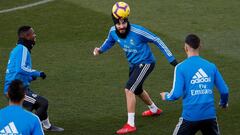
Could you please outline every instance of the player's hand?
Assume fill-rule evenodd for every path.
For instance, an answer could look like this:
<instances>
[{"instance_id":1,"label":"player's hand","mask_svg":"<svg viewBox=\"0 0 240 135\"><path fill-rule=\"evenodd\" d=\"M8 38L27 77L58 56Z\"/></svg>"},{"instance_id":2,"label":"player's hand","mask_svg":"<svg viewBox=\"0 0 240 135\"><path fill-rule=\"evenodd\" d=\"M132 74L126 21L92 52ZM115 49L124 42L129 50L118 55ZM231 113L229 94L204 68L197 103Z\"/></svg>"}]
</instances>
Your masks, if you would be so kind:
<instances>
[{"instance_id":1,"label":"player's hand","mask_svg":"<svg viewBox=\"0 0 240 135\"><path fill-rule=\"evenodd\" d=\"M47 77L45 73L44 72L40 72L40 76L43 80L44 79Z\"/></svg>"},{"instance_id":2,"label":"player's hand","mask_svg":"<svg viewBox=\"0 0 240 135\"><path fill-rule=\"evenodd\" d=\"M165 102L166 99L165 98L166 92L161 92L160 95L163 101L164 100Z\"/></svg>"},{"instance_id":3,"label":"player's hand","mask_svg":"<svg viewBox=\"0 0 240 135\"><path fill-rule=\"evenodd\" d=\"M98 48L96 47L93 52L93 55L96 56L100 54L100 48Z\"/></svg>"}]
</instances>

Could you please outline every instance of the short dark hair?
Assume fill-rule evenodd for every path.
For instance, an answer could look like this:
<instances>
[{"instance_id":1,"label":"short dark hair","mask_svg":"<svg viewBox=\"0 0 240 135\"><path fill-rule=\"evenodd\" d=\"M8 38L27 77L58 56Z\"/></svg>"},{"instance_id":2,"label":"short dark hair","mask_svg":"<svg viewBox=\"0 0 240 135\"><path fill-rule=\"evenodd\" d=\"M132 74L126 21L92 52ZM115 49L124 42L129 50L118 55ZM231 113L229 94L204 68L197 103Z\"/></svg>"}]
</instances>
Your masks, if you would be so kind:
<instances>
[{"instance_id":1,"label":"short dark hair","mask_svg":"<svg viewBox=\"0 0 240 135\"><path fill-rule=\"evenodd\" d=\"M10 101L15 102L17 102L17 103L21 101L25 96L25 92L24 87L22 81L18 80L13 80L10 84L8 90L8 99L9 97Z\"/></svg>"},{"instance_id":2,"label":"short dark hair","mask_svg":"<svg viewBox=\"0 0 240 135\"><path fill-rule=\"evenodd\" d=\"M118 21L122 18L119 19L115 18L113 14L111 14L114 25L116 25L116 24L120 22ZM124 20L123 18L124 22L128 22L128 18L124 18Z\"/></svg>"},{"instance_id":3,"label":"short dark hair","mask_svg":"<svg viewBox=\"0 0 240 135\"><path fill-rule=\"evenodd\" d=\"M18 36L20 36L20 34L21 34L28 31L28 30L32 28L31 26L23 26L19 27L19 28L17 32Z\"/></svg>"},{"instance_id":4,"label":"short dark hair","mask_svg":"<svg viewBox=\"0 0 240 135\"><path fill-rule=\"evenodd\" d=\"M197 35L193 34L189 34L185 39L185 43L189 45L190 47L194 49L198 49L200 45L200 39Z\"/></svg>"}]
</instances>

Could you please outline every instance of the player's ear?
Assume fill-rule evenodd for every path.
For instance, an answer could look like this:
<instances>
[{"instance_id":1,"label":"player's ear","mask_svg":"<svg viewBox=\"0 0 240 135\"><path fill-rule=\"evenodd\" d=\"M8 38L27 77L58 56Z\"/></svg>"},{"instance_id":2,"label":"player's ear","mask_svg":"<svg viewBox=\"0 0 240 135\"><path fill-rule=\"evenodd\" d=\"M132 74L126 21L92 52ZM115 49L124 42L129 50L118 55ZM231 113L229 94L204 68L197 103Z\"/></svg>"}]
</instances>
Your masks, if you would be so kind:
<instances>
[{"instance_id":1,"label":"player's ear","mask_svg":"<svg viewBox=\"0 0 240 135\"><path fill-rule=\"evenodd\" d=\"M19 38L24 38L24 34L22 33L20 33L19 36Z\"/></svg>"},{"instance_id":2,"label":"player's ear","mask_svg":"<svg viewBox=\"0 0 240 135\"><path fill-rule=\"evenodd\" d=\"M186 46L188 46L185 42L184 49L187 54L188 51L188 47Z\"/></svg>"}]
</instances>

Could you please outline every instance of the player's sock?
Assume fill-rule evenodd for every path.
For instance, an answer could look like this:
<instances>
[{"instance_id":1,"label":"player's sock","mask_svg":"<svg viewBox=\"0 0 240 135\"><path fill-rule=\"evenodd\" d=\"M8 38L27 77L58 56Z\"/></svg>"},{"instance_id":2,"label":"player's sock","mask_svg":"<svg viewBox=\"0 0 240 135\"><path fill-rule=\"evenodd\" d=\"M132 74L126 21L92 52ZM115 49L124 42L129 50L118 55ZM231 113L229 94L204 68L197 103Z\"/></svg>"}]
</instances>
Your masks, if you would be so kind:
<instances>
[{"instance_id":1,"label":"player's sock","mask_svg":"<svg viewBox=\"0 0 240 135\"><path fill-rule=\"evenodd\" d=\"M127 122L130 126L134 127L135 125L134 119L135 117L135 113L128 113L128 122Z\"/></svg>"},{"instance_id":2,"label":"player's sock","mask_svg":"<svg viewBox=\"0 0 240 135\"><path fill-rule=\"evenodd\" d=\"M158 108L153 102L152 104L148 106L152 113L156 113L158 109Z\"/></svg>"},{"instance_id":3,"label":"player's sock","mask_svg":"<svg viewBox=\"0 0 240 135\"><path fill-rule=\"evenodd\" d=\"M43 119L42 124L45 129L49 129L51 126L51 122L50 124L49 118L48 118L44 120Z\"/></svg>"}]
</instances>

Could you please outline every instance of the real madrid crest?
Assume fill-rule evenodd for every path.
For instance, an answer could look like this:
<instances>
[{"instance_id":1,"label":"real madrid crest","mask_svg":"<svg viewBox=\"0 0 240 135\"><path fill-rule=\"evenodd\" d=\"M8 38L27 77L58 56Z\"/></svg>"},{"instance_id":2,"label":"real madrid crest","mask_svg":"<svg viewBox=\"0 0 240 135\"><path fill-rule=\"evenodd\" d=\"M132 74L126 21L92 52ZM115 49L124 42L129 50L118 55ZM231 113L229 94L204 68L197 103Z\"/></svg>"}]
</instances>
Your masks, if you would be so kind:
<instances>
[{"instance_id":1,"label":"real madrid crest","mask_svg":"<svg viewBox=\"0 0 240 135\"><path fill-rule=\"evenodd\" d=\"M132 39L130 39L130 44L133 45L134 45L134 40Z\"/></svg>"}]
</instances>

